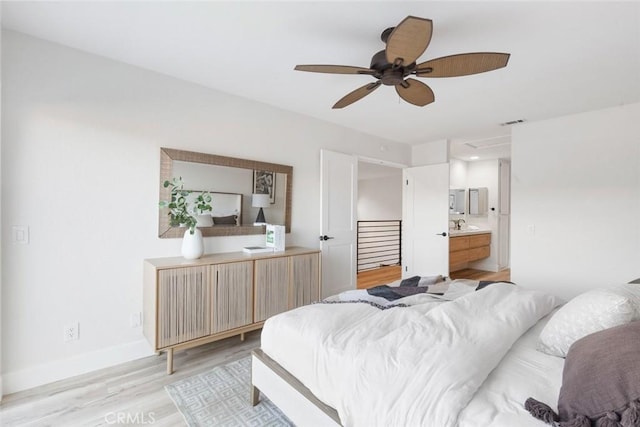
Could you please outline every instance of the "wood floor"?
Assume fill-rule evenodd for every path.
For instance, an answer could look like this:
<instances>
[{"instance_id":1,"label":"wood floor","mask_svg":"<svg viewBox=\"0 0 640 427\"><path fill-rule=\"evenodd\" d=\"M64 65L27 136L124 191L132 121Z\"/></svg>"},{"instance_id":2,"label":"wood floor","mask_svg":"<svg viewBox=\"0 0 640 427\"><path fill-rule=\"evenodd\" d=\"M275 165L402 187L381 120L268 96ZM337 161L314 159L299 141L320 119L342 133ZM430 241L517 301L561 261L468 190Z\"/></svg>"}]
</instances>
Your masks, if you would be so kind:
<instances>
[{"instance_id":1,"label":"wood floor","mask_svg":"<svg viewBox=\"0 0 640 427\"><path fill-rule=\"evenodd\" d=\"M0 425L4 427L61 426L67 427L121 425L186 426L185 422L166 392L164 386L184 378L249 355L252 350L260 346L260 329L246 334L245 342L241 342L238 336L175 353L174 360L175 374L166 376L166 355L153 356L17 393L5 396L0 403ZM116 423L118 417L129 422Z\"/></svg>"},{"instance_id":2,"label":"wood floor","mask_svg":"<svg viewBox=\"0 0 640 427\"><path fill-rule=\"evenodd\" d=\"M371 270L363 271L357 274L357 289L364 289L379 285L386 284L394 281L400 279L402 274L400 266L388 266ZM449 273L450 277L453 279L492 280L490 281L510 281L510 269L506 269L498 272L494 272L471 269L465 269Z\"/></svg>"},{"instance_id":3,"label":"wood floor","mask_svg":"<svg viewBox=\"0 0 640 427\"><path fill-rule=\"evenodd\" d=\"M357 273L357 289L364 289L383 284L386 284L397 280L401 278L401 266L387 266L383 267L364 271Z\"/></svg>"},{"instance_id":4,"label":"wood floor","mask_svg":"<svg viewBox=\"0 0 640 427\"><path fill-rule=\"evenodd\" d=\"M449 276L453 279L467 279L476 280L499 281L510 281L510 269L502 270L498 272L493 272L480 270L468 269L458 270L460 271L451 272Z\"/></svg>"}]
</instances>

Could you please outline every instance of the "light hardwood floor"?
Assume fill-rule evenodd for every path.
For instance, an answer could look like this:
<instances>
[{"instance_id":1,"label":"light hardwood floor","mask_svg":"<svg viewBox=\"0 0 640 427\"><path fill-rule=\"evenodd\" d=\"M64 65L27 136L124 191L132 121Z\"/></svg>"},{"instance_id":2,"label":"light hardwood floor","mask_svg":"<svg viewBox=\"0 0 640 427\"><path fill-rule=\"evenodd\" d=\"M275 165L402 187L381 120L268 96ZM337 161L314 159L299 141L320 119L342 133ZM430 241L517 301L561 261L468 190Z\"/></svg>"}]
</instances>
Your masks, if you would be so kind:
<instances>
[{"instance_id":1,"label":"light hardwood floor","mask_svg":"<svg viewBox=\"0 0 640 427\"><path fill-rule=\"evenodd\" d=\"M383 284L386 284L392 282L401 278L401 266L387 266L360 272L357 275L357 289L364 289Z\"/></svg>"},{"instance_id":2,"label":"light hardwood floor","mask_svg":"<svg viewBox=\"0 0 640 427\"><path fill-rule=\"evenodd\" d=\"M260 330L247 333L243 343L238 336L190 349L176 352L174 357L175 371L173 375L166 375L166 355L152 356L21 392L5 396L0 403L0 425L4 427L12 426L60 426L67 427L76 426L141 425L144 419L147 425L160 426L186 426L185 422L166 392L164 386L184 378L249 355L251 351L260 345ZM119 416L126 421L127 413L131 422L115 423Z\"/></svg>"},{"instance_id":3,"label":"light hardwood floor","mask_svg":"<svg viewBox=\"0 0 640 427\"><path fill-rule=\"evenodd\" d=\"M499 281L510 281L510 269L507 269L496 272L485 271L481 270L469 269L465 269L449 273L452 279L467 279L476 280Z\"/></svg>"}]
</instances>

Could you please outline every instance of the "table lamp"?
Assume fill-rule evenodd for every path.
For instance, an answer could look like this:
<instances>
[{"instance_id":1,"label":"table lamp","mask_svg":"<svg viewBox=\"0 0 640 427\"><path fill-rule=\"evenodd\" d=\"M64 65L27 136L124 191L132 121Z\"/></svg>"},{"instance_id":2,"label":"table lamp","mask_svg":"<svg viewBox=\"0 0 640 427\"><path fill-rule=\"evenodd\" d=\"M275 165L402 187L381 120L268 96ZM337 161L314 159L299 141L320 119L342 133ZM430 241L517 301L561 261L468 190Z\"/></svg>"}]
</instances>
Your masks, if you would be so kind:
<instances>
[{"instance_id":1,"label":"table lamp","mask_svg":"<svg viewBox=\"0 0 640 427\"><path fill-rule=\"evenodd\" d=\"M262 225L267 223L264 216L263 208L270 206L270 198L269 194L258 194L254 193L252 196L252 207L258 207L259 211L254 225Z\"/></svg>"}]
</instances>

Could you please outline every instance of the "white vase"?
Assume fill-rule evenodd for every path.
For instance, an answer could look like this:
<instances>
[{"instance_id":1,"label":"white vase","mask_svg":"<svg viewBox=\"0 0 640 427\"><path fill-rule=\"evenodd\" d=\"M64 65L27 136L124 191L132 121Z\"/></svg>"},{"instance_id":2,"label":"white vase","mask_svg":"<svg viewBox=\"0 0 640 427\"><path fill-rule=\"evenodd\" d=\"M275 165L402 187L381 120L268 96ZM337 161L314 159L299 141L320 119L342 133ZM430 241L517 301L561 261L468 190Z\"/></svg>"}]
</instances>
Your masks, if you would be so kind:
<instances>
[{"instance_id":1,"label":"white vase","mask_svg":"<svg viewBox=\"0 0 640 427\"><path fill-rule=\"evenodd\" d=\"M203 237L201 231L196 227L193 234L191 234L189 229L186 230L183 238L182 247L182 256L186 259L198 259L203 255L204 251L204 246Z\"/></svg>"}]
</instances>

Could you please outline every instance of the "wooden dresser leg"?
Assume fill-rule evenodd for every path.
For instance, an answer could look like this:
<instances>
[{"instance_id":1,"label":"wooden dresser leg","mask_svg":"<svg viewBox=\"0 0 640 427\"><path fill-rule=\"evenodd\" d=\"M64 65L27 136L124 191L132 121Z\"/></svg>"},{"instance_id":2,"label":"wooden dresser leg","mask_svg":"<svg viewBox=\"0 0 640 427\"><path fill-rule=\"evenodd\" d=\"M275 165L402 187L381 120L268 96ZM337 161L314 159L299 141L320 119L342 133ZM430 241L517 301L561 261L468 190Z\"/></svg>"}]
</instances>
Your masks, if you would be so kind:
<instances>
[{"instance_id":1,"label":"wooden dresser leg","mask_svg":"<svg viewBox=\"0 0 640 427\"><path fill-rule=\"evenodd\" d=\"M167 351L167 374L170 375L173 373L173 348L169 348Z\"/></svg>"},{"instance_id":2,"label":"wooden dresser leg","mask_svg":"<svg viewBox=\"0 0 640 427\"><path fill-rule=\"evenodd\" d=\"M252 385L251 388L251 404L252 406L256 406L259 402L259 396L260 392L258 388Z\"/></svg>"},{"instance_id":3,"label":"wooden dresser leg","mask_svg":"<svg viewBox=\"0 0 640 427\"><path fill-rule=\"evenodd\" d=\"M240 339L243 343L245 340L245 333L241 333L240 335Z\"/></svg>"}]
</instances>

